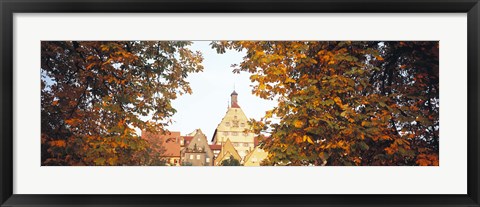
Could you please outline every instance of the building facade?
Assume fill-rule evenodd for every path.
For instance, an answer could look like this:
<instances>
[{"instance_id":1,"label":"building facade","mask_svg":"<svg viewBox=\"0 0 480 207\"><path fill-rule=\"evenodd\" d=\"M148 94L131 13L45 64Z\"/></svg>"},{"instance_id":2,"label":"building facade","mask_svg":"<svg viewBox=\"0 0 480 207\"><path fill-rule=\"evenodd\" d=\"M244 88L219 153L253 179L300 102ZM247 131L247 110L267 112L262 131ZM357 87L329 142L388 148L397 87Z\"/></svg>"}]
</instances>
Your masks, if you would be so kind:
<instances>
[{"instance_id":1,"label":"building facade","mask_svg":"<svg viewBox=\"0 0 480 207\"><path fill-rule=\"evenodd\" d=\"M231 95L231 103L225 115L217 127L215 131L211 142L215 145L223 145L229 140L239 154L241 158L241 164L245 156L255 148L254 139L254 133L248 131L250 127L247 116L246 116L241 108L238 103L238 95L234 90Z\"/></svg>"},{"instance_id":2,"label":"building facade","mask_svg":"<svg viewBox=\"0 0 480 207\"><path fill-rule=\"evenodd\" d=\"M203 133L200 129L197 129L192 137L188 135L188 139L183 138L183 147L181 151L181 165L202 166L212 166L214 161L214 155L208 143L207 137Z\"/></svg>"},{"instance_id":3,"label":"building facade","mask_svg":"<svg viewBox=\"0 0 480 207\"><path fill-rule=\"evenodd\" d=\"M264 151L265 150L259 148L259 146L257 146L245 157L243 165L246 166L260 166L261 162L268 157L268 153Z\"/></svg>"}]
</instances>

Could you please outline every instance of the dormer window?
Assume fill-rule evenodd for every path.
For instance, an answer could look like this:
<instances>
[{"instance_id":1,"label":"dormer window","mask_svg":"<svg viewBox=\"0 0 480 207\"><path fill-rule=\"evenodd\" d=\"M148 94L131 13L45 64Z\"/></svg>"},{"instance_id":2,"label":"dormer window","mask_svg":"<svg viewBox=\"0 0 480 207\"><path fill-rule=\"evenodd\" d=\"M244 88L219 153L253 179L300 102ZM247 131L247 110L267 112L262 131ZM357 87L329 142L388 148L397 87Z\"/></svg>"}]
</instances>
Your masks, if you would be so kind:
<instances>
[{"instance_id":1,"label":"dormer window","mask_svg":"<svg viewBox=\"0 0 480 207\"><path fill-rule=\"evenodd\" d=\"M226 126L230 126L230 123L228 122L225 123Z\"/></svg>"}]
</instances>

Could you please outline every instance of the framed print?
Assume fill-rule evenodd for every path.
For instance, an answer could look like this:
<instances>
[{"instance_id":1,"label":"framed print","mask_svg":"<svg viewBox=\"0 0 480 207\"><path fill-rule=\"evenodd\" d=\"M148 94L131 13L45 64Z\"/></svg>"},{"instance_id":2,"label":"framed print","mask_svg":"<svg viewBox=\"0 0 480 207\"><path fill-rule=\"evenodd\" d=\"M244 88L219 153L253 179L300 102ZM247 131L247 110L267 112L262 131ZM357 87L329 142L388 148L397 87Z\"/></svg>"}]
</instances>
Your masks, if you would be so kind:
<instances>
[{"instance_id":1,"label":"framed print","mask_svg":"<svg viewBox=\"0 0 480 207\"><path fill-rule=\"evenodd\" d=\"M138 206L230 206L364 206L368 205L405 206L479 206L478 81L478 11L478 1L337 1L290 1L270 0L250 2L240 1L73 1L1 1L2 20L1 47L2 80L1 85L1 206Z\"/></svg>"}]
</instances>

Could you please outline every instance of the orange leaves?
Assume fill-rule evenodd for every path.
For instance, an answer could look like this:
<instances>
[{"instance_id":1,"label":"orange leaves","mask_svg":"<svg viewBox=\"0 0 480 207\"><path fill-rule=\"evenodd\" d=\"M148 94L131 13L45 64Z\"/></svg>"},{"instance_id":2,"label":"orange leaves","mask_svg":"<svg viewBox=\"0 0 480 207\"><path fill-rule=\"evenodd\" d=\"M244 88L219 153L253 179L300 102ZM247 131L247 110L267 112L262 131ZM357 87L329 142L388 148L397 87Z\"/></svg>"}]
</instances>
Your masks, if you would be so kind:
<instances>
[{"instance_id":1,"label":"orange leaves","mask_svg":"<svg viewBox=\"0 0 480 207\"><path fill-rule=\"evenodd\" d=\"M49 142L50 146L55 147L66 147L66 141L64 140L54 140Z\"/></svg>"},{"instance_id":2,"label":"orange leaves","mask_svg":"<svg viewBox=\"0 0 480 207\"><path fill-rule=\"evenodd\" d=\"M410 142L404 139L398 138L400 139L395 139L393 143L388 147L384 149L387 154L393 154L401 150L403 151L406 150L410 149ZM390 136L383 135L382 137L385 137L386 139L390 139Z\"/></svg>"},{"instance_id":3,"label":"orange leaves","mask_svg":"<svg viewBox=\"0 0 480 207\"><path fill-rule=\"evenodd\" d=\"M78 125L83 121L78 118L72 118L70 119L65 120L65 123L71 126L76 126Z\"/></svg>"},{"instance_id":4,"label":"orange leaves","mask_svg":"<svg viewBox=\"0 0 480 207\"><path fill-rule=\"evenodd\" d=\"M439 163L438 154L419 154L417 157L416 165L417 164L421 166L439 166Z\"/></svg>"},{"instance_id":5,"label":"orange leaves","mask_svg":"<svg viewBox=\"0 0 480 207\"><path fill-rule=\"evenodd\" d=\"M436 54L438 43L422 42L376 42L294 41L232 41L215 43L217 50L231 49L248 51L246 57L235 67L240 71L251 72L251 81L258 84L253 93L262 98L281 97L275 113L268 114L263 118L270 119L274 117L280 119L280 124L265 124L264 128L272 129L273 138L265 148L272 156L268 157L272 163L315 164L323 163L324 159L318 156L322 153L328 153L329 157L328 165L396 165L435 164L434 159L420 158L417 164L417 153L438 152L438 146L434 146L438 137L438 67ZM285 154L286 147L297 152L294 156ZM418 151L419 146L430 148L425 152Z\"/></svg>"},{"instance_id":6,"label":"orange leaves","mask_svg":"<svg viewBox=\"0 0 480 207\"><path fill-rule=\"evenodd\" d=\"M42 90L42 121L47 127L42 127L42 163L49 159L48 165L70 165L81 163L88 165L140 165L142 161L150 158L133 155L144 152L144 145L131 127L136 127L143 129L160 130L175 112L170 102L180 94L191 91L189 84L186 79L189 74L201 71L203 67L201 54L190 50L186 41L109 41L105 42L95 41L42 41L41 48L41 65L42 74L53 82L49 90ZM150 124L138 118L149 114L154 114L156 120L166 122ZM58 137L69 139L64 141L57 141ZM105 160L95 158L104 157ZM47 107L51 105L56 107Z\"/></svg>"}]
</instances>

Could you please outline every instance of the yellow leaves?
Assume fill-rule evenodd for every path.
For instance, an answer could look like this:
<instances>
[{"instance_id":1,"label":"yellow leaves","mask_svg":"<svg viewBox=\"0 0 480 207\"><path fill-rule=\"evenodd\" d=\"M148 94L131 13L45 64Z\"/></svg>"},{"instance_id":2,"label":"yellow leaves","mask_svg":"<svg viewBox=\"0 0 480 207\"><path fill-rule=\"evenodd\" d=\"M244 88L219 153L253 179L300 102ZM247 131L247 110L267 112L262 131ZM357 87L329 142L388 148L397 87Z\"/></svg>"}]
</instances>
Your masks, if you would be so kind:
<instances>
[{"instance_id":1,"label":"yellow leaves","mask_svg":"<svg viewBox=\"0 0 480 207\"><path fill-rule=\"evenodd\" d=\"M362 127L368 126L367 127L371 124L370 123L366 121L362 121L361 124Z\"/></svg>"},{"instance_id":2,"label":"yellow leaves","mask_svg":"<svg viewBox=\"0 0 480 207\"><path fill-rule=\"evenodd\" d=\"M380 56L376 56L375 58L380 61L384 61L384 58Z\"/></svg>"},{"instance_id":3,"label":"yellow leaves","mask_svg":"<svg viewBox=\"0 0 480 207\"><path fill-rule=\"evenodd\" d=\"M293 123L293 125L297 128L302 128L304 126L304 122L303 122L299 120L295 120Z\"/></svg>"},{"instance_id":4,"label":"yellow leaves","mask_svg":"<svg viewBox=\"0 0 480 207\"><path fill-rule=\"evenodd\" d=\"M285 80L285 83L295 83L297 82L293 79L289 77L288 76Z\"/></svg>"},{"instance_id":5,"label":"yellow leaves","mask_svg":"<svg viewBox=\"0 0 480 207\"><path fill-rule=\"evenodd\" d=\"M57 100L53 101L52 104L53 106L57 106L59 103L59 101Z\"/></svg>"},{"instance_id":6,"label":"yellow leaves","mask_svg":"<svg viewBox=\"0 0 480 207\"><path fill-rule=\"evenodd\" d=\"M338 105L342 105L342 100L338 97L336 97L333 99L336 104Z\"/></svg>"},{"instance_id":7,"label":"yellow leaves","mask_svg":"<svg viewBox=\"0 0 480 207\"><path fill-rule=\"evenodd\" d=\"M314 143L310 136L306 135L303 136L303 141L305 142L306 141L311 144L315 144Z\"/></svg>"},{"instance_id":8,"label":"yellow leaves","mask_svg":"<svg viewBox=\"0 0 480 207\"><path fill-rule=\"evenodd\" d=\"M109 47L106 45L102 44L100 47L102 52L105 52L109 51Z\"/></svg>"},{"instance_id":9,"label":"yellow leaves","mask_svg":"<svg viewBox=\"0 0 480 207\"><path fill-rule=\"evenodd\" d=\"M109 165L116 165L117 161L118 161L118 157L111 157L113 158L108 158L107 161Z\"/></svg>"},{"instance_id":10,"label":"yellow leaves","mask_svg":"<svg viewBox=\"0 0 480 207\"><path fill-rule=\"evenodd\" d=\"M266 111L266 113L264 117L264 118L268 118L267 119L272 117L274 112L273 110L270 110Z\"/></svg>"},{"instance_id":11,"label":"yellow leaves","mask_svg":"<svg viewBox=\"0 0 480 207\"><path fill-rule=\"evenodd\" d=\"M341 99L338 97L336 97L333 99L334 101L341 109L346 110L348 109L348 105L347 104L343 104Z\"/></svg>"},{"instance_id":12,"label":"yellow leaves","mask_svg":"<svg viewBox=\"0 0 480 207\"><path fill-rule=\"evenodd\" d=\"M259 90L265 90L266 88L265 84L261 83L260 83L258 87Z\"/></svg>"}]
</instances>

